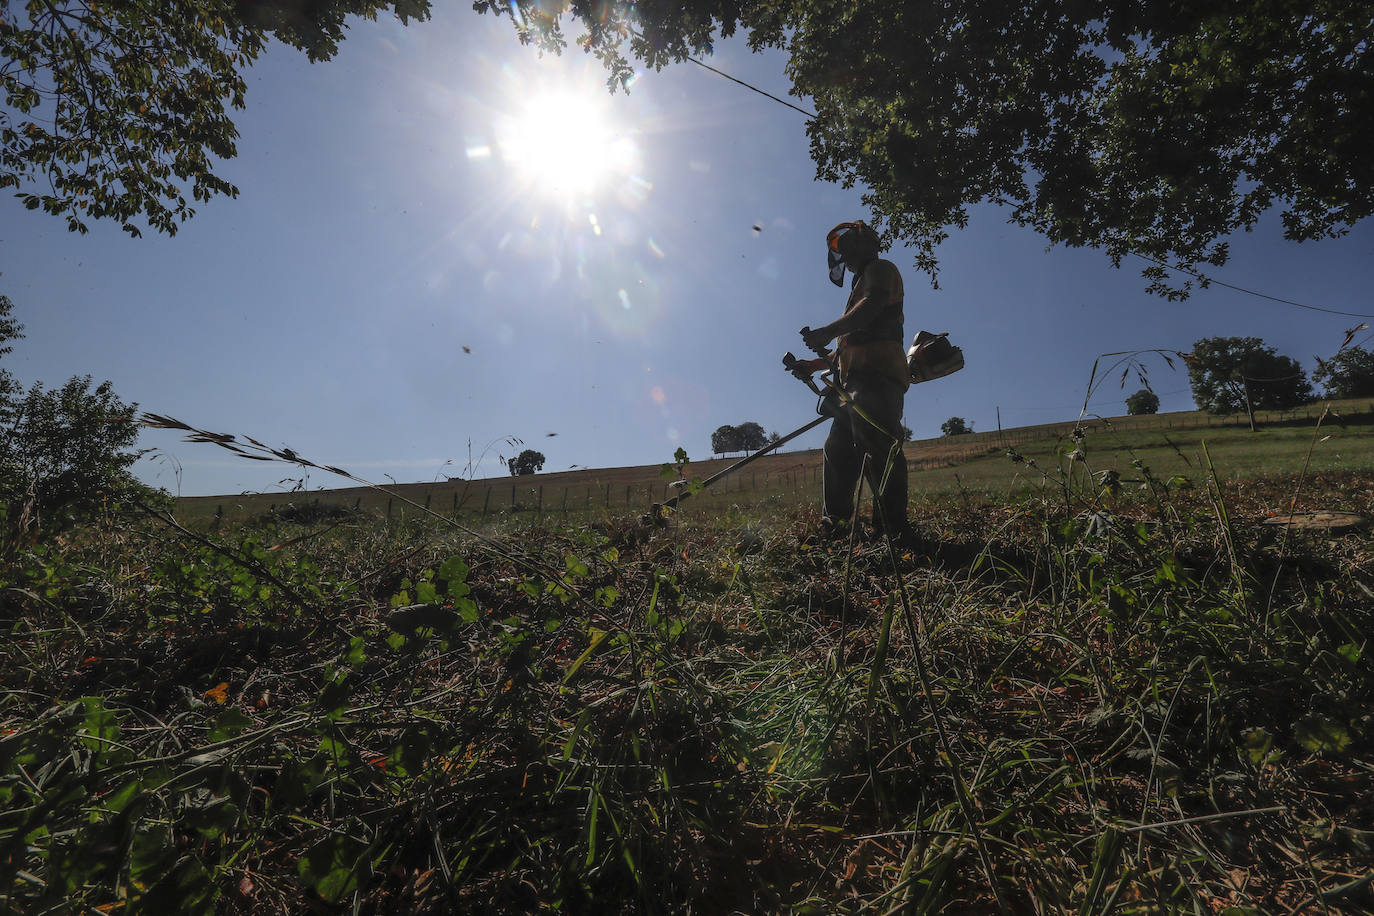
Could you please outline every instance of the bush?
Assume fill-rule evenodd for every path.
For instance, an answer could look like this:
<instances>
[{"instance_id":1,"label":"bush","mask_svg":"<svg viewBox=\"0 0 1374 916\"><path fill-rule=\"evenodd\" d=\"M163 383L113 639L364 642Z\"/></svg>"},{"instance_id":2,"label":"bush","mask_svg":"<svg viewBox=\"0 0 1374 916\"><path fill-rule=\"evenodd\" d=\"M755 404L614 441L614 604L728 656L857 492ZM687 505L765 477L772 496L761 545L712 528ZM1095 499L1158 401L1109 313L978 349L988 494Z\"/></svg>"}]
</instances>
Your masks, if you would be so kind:
<instances>
[{"instance_id":1,"label":"bush","mask_svg":"<svg viewBox=\"0 0 1374 916\"><path fill-rule=\"evenodd\" d=\"M941 425L942 434L947 437L973 433L972 425L966 422L964 418L960 417L951 417Z\"/></svg>"},{"instance_id":2,"label":"bush","mask_svg":"<svg viewBox=\"0 0 1374 916\"><path fill-rule=\"evenodd\" d=\"M1141 389L1126 398L1125 403L1130 416L1144 415L1151 415L1157 413L1160 405L1159 397L1152 391L1148 389Z\"/></svg>"},{"instance_id":3,"label":"bush","mask_svg":"<svg viewBox=\"0 0 1374 916\"><path fill-rule=\"evenodd\" d=\"M1313 374L1313 381L1322 386L1328 397L1338 399L1374 396L1374 352L1358 347L1351 347L1342 350L1329 360L1317 360L1318 365Z\"/></svg>"},{"instance_id":4,"label":"bush","mask_svg":"<svg viewBox=\"0 0 1374 916\"><path fill-rule=\"evenodd\" d=\"M150 498L158 494L137 481L127 470L140 455L132 450L138 436L137 405L121 402L108 380L93 388L91 376L74 377L59 389L47 390L40 381L25 391L6 370L0 370L0 498L11 507L7 523L23 528L36 527L40 522L49 527L61 527L101 506L123 505L133 498ZM11 301L0 295L0 356L9 351L6 341L22 337L22 326L10 319Z\"/></svg>"}]
</instances>

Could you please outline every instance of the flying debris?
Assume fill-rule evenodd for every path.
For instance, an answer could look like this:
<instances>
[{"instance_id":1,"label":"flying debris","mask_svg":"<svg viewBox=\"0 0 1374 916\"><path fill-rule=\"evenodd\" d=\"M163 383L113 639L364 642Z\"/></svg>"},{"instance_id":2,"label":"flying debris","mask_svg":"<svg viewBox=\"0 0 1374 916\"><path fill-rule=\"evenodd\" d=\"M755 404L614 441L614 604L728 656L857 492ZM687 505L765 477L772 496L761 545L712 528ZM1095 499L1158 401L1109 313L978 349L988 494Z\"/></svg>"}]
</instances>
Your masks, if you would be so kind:
<instances>
[{"instance_id":1,"label":"flying debris","mask_svg":"<svg viewBox=\"0 0 1374 916\"><path fill-rule=\"evenodd\" d=\"M761 224L755 223L753 226L753 230L756 235L762 232L762 228Z\"/></svg>"},{"instance_id":2,"label":"flying debris","mask_svg":"<svg viewBox=\"0 0 1374 916\"><path fill-rule=\"evenodd\" d=\"M1342 349L1350 344L1353 339L1360 331L1367 330L1369 326L1365 323L1361 323L1355 327L1345 331L1345 338L1340 348Z\"/></svg>"},{"instance_id":3,"label":"flying debris","mask_svg":"<svg viewBox=\"0 0 1374 916\"><path fill-rule=\"evenodd\" d=\"M469 346L465 345L462 345L462 350L466 353L470 354L472 352Z\"/></svg>"},{"instance_id":4,"label":"flying debris","mask_svg":"<svg viewBox=\"0 0 1374 916\"><path fill-rule=\"evenodd\" d=\"M545 437L554 437L558 435L558 433L556 432L547 432Z\"/></svg>"}]
</instances>

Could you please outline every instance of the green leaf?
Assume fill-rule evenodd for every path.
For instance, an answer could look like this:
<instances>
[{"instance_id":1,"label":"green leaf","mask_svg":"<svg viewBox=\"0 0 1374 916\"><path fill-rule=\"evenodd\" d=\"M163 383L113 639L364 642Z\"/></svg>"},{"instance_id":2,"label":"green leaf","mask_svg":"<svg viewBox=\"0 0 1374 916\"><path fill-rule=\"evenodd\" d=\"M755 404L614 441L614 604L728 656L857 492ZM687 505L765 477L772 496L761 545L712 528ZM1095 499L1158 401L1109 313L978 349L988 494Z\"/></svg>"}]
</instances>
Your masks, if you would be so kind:
<instances>
[{"instance_id":1,"label":"green leaf","mask_svg":"<svg viewBox=\"0 0 1374 916\"><path fill-rule=\"evenodd\" d=\"M438 570L438 577L448 582L465 581L469 571L469 566L459 557L455 556L442 563Z\"/></svg>"},{"instance_id":2,"label":"green leaf","mask_svg":"<svg viewBox=\"0 0 1374 916\"><path fill-rule=\"evenodd\" d=\"M143 895L133 900L127 912L132 913L162 914L169 913L214 913L218 893L205 867L194 856L185 855Z\"/></svg>"},{"instance_id":3,"label":"green leaf","mask_svg":"<svg viewBox=\"0 0 1374 916\"><path fill-rule=\"evenodd\" d=\"M355 666L363 663L366 659L365 646L365 639L361 636L357 636L350 639L349 647L340 659L343 664Z\"/></svg>"},{"instance_id":4,"label":"green leaf","mask_svg":"<svg viewBox=\"0 0 1374 916\"><path fill-rule=\"evenodd\" d=\"M609 635L609 631L599 629L591 626L589 630L590 642L587 648L568 668L563 679L563 684L568 684L574 677L580 668L587 662L602 643Z\"/></svg>"},{"instance_id":5,"label":"green leaf","mask_svg":"<svg viewBox=\"0 0 1374 916\"><path fill-rule=\"evenodd\" d=\"M1342 752L1348 748L1352 740L1350 733L1346 727L1335 721L1320 715L1313 714L1304 717L1298 721L1295 727L1295 737L1302 746L1311 752Z\"/></svg>"},{"instance_id":6,"label":"green leaf","mask_svg":"<svg viewBox=\"0 0 1374 916\"><path fill-rule=\"evenodd\" d=\"M1273 747L1273 735L1263 727L1247 728L1241 732L1241 743L1238 750L1242 758L1253 765L1258 766L1268 761Z\"/></svg>"},{"instance_id":7,"label":"green leaf","mask_svg":"<svg viewBox=\"0 0 1374 916\"><path fill-rule=\"evenodd\" d=\"M436 588L431 581L420 581L415 588L417 602L423 604L433 604L437 602L438 598L438 593Z\"/></svg>"},{"instance_id":8,"label":"green leaf","mask_svg":"<svg viewBox=\"0 0 1374 916\"><path fill-rule=\"evenodd\" d=\"M253 725L252 719L237 708L231 707L223 710L217 717L215 723L207 733L207 740L212 743L223 741L238 735Z\"/></svg>"},{"instance_id":9,"label":"green leaf","mask_svg":"<svg viewBox=\"0 0 1374 916\"><path fill-rule=\"evenodd\" d=\"M460 558L455 556L446 561L439 567L438 577L446 582L446 593L448 597L456 599L461 598L469 594L470 588L466 581L469 571L469 567Z\"/></svg>"},{"instance_id":10,"label":"green leaf","mask_svg":"<svg viewBox=\"0 0 1374 916\"><path fill-rule=\"evenodd\" d=\"M114 713L106 709L101 697L83 697L72 706L85 712L81 728L83 744L97 752L107 750L110 746L110 742L117 740L121 733Z\"/></svg>"},{"instance_id":11,"label":"green leaf","mask_svg":"<svg viewBox=\"0 0 1374 916\"><path fill-rule=\"evenodd\" d=\"M315 891L320 897L329 902L335 902L359 889L368 867L366 845L346 835L337 834L327 838L314 846L298 861L298 873L304 883Z\"/></svg>"}]
</instances>

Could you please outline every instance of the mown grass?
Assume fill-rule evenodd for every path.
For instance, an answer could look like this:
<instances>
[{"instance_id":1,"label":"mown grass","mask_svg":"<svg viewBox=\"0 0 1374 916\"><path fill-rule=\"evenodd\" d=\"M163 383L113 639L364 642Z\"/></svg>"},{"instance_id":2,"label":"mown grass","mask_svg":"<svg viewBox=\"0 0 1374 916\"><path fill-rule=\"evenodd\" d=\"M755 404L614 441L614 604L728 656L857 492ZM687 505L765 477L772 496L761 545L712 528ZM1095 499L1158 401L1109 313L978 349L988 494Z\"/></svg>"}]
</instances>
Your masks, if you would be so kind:
<instances>
[{"instance_id":1,"label":"mown grass","mask_svg":"<svg viewBox=\"0 0 1374 916\"><path fill-rule=\"evenodd\" d=\"M512 520L480 537L437 520L387 524L374 517L187 531L170 518L109 519L62 541L17 547L5 569L0 689L0 902L21 912L321 912L1352 913L1369 911L1374 860L1374 727L1368 635L1374 622L1374 575L1368 535L1284 534L1257 521L1279 507L1374 511L1374 470L1320 472L1230 485L1197 464L1186 482L1142 462L1119 472L1125 486L1098 487L1092 437L1060 472L1045 453L1035 491L1006 501L956 493L912 505L925 544L890 553L883 542L818 542L812 508L738 509L647 528L631 515L572 525Z\"/></svg>"}]
</instances>

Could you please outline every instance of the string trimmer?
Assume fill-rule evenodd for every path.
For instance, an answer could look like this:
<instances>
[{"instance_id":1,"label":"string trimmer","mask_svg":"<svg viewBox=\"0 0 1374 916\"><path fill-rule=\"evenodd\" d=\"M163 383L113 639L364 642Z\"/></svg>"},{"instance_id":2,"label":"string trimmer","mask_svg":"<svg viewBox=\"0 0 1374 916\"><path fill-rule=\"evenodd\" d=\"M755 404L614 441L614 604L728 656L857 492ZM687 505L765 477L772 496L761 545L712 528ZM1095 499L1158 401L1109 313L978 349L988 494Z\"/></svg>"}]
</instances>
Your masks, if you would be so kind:
<instances>
[{"instance_id":1,"label":"string trimmer","mask_svg":"<svg viewBox=\"0 0 1374 916\"><path fill-rule=\"evenodd\" d=\"M818 417L739 461L704 479L696 490L683 492L661 503L653 503L645 520L658 525L663 524L667 513L673 510L692 495L739 470L761 457L774 451L778 448L836 415L839 407L832 391L822 390L811 377L802 379L818 397L817 409ZM796 362L795 355L788 351L783 358L783 366L790 371ZM830 373L822 373L823 378Z\"/></svg>"}]
</instances>

